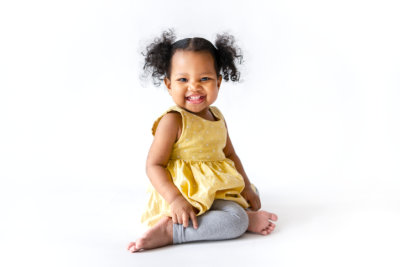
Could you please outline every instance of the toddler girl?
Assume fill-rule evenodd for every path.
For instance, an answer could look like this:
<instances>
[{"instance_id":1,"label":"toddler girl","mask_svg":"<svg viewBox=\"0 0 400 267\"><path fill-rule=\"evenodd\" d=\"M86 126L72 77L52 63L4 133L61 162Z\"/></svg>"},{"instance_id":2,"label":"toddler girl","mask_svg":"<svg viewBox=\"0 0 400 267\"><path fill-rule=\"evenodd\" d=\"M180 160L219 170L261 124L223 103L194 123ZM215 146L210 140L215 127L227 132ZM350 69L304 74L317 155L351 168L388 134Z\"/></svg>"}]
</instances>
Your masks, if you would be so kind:
<instances>
[{"instance_id":1,"label":"toddler girl","mask_svg":"<svg viewBox=\"0 0 400 267\"><path fill-rule=\"evenodd\" d=\"M155 86L164 82L176 106L170 108L155 121L152 131L154 139L149 151L146 166L146 172L152 184L151 193L146 212L142 215L142 221L151 227L142 237L128 244L128 251L135 252L160 247L166 245L205 240L219 240L237 238L247 231L265 235L270 234L274 229L277 218L275 214L259 210L261 206L258 194L250 182L236 153L231 142L223 115L213 104L217 98L222 79L226 81L239 81L239 73L235 65L242 60L239 49L235 46L233 37L229 35L218 35L214 45L204 38L187 38L175 42L175 37L173 31L165 31L163 35L148 46L144 54L145 58L144 70L151 73Z\"/></svg>"}]
</instances>

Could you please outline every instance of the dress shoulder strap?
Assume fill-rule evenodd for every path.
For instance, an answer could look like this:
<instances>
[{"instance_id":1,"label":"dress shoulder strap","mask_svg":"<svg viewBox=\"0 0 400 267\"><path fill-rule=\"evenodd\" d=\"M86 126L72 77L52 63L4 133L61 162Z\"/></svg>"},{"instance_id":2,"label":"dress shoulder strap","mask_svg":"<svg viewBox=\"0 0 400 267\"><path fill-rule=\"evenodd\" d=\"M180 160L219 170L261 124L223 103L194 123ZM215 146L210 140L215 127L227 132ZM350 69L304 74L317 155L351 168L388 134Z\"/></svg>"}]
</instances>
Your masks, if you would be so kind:
<instances>
[{"instance_id":1,"label":"dress shoulder strap","mask_svg":"<svg viewBox=\"0 0 400 267\"><path fill-rule=\"evenodd\" d=\"M157 118L153 124L152 129L152 135L154 136L159 123L163 116L164 116L168 113L173 112L177 112L181 114L183 120L184 118L184 113L180 107L176 106L172 106L165 112L160 116Z\"/></svg>"},{"instance_id":2,"label":"dress shoulder strap","mask_svg":"<svg viewBox=\"0 0 400 267\"><path fill-rule=\"evenodd\" d=\"M221 111L215 106L210 106L211 111L215 117L216 116L219 119L223 121L225 121L224 117Z\"/></svg>"}]
</instances>

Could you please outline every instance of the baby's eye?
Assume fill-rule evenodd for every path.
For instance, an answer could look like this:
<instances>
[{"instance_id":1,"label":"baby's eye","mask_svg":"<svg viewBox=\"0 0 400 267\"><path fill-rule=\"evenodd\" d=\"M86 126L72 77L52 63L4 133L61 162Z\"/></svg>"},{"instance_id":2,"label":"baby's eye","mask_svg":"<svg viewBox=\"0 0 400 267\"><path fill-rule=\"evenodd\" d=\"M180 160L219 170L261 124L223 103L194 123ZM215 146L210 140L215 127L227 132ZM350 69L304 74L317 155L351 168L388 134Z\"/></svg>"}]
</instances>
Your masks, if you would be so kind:
<instances>
[{"instance_id":1,"label":"baby's eye","mask_svg":"<svg viewBox=\"0 0 400 267\"><path fill-rule=\"evenodd\" d=\"M203 81L206 81L211 79L208 77L204 77L200 79Z\"/></svg>"},{"instance_id":2,"label":"baby's eye","mask_svg":"<svg viewBox=\"0 0 400 267\"><path fill-rule=\"evenodd\" d=\"M179 78L178 81L183 82L187 82L187 79L185 78Z\"/></svg>"}]
</instances>

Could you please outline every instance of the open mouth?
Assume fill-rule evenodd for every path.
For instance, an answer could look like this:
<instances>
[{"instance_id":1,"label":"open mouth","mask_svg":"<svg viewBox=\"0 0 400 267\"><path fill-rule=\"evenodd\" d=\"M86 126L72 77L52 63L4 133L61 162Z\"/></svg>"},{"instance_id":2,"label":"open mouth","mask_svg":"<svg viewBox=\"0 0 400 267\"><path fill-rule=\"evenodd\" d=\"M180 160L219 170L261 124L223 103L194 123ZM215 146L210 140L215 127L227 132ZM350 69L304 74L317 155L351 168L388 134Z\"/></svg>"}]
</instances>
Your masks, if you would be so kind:
<instances>
[{"instance_id":1,"label":"open mouth","mask_svg":"<svg viewBox=\"0 0 400 267\"><path fill-rule=\"evenodd\" d=\"M205 100L206 96L194 95L196 96L191 96L185 97L186 101L187 101L194 104L202 103Z\"/></svg>"}]
</instances>

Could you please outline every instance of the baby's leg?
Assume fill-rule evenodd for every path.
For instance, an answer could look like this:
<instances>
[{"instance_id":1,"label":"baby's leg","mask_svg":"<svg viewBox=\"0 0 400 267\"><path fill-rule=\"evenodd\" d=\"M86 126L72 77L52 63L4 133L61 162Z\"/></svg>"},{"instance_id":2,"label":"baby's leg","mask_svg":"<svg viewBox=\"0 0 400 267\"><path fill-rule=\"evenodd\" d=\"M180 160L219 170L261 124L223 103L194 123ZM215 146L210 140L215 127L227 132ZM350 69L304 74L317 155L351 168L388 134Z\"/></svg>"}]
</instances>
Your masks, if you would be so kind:
<instances>
[{"instance_id":1,"label":"baby's leg","mask_svg":"<svg viewBox=\"0 0 400 267\"><path fill-rule=\"evenodd\" d=\"M234 239L240 236L248 229L249 221L247 213L241 206L234 202L225 200L215 200L210 210L204 214L198 217L198 228L194 229L191 224L186 228L179 224L173 224L173 243L176 244L196 241Z\"/></svg>"},{"instance_id":2,"label":"baby's leg","mask_svg":"<svg viewBox=\"0 0 400 267\"><path fill-rule=\"evenodd\" d=\"M275 224L269 221L277 221L278 217L275 214L261 210L257 211L252 211L248 208L246 211L248 215L249 219L249 226L247 230L250 232L266 235L270 234L275 228ZM253 188L255 192L258 196L260 196L258 188L254 186Z\"/></svg>"},{"instance_id":3,"label":"baby's leg","mask_svg":"<svg viewBox=\"0 0 400 267\"><path fill-rule=\"evenodd\" d=\"M251 232L258 233L258 234L267 235L271 233L275 228L275 224L270 221L274 221L278 220L277 215L262 210L256 211L246 210L249 220L249 225L247 230Z\"/></svg>"},{"instance_id":4,"label":"baby's leg","mask_svg":"<svg viewBox=\"0 0 400 267\"><path fill-rule=\"evenodd\" d=\"M137 252L143 250L151 249L160 247L172 244L173 239L172 238L172 225L173 225L171 217L164 217L154 226L144 233L145 234L134 242L129 242L127 249L132 252Z\"/></svg>"},{"instance_id":5,"label":"baby's leg","mask_svg":"<svg viewBox=\"0 0 400 267\"><path fill-rule=\"evenodd\" d=\"M220 240L236 238L240 236L247 230L265 235L271 233L275 226L270 220L277 221L277 215L263 211L256 211L244 210L241 206L234 202L225 200L215 200L210 210L204 214L198 217L198 229L193 229L191 221L189 227L185 228L179 224L173 224L171 218L167 217L160 220L155 226L150 229L140 238L135 242L131 242L128 246L128 250L135 252L145 249L150 249L164 246L172 244L176 244L188 242L210 240Z\"/></svg>"},{"instance_id":6,"label":"baby's leg","mask_svg":"<svg viewBox=\"0 0 400 267\"><path fill-rule=\"evenodd\" d=\"M207 240L219 240L236 238L240 236L248 229L249 221L247 213L241 206L234 202L223 200L215 200L210 210L204 214L198 217L198 229L193 229L191 221L189 227L184 228L182 224L173 224L171 218L167 217L160 220L156 225L151 228L140 238L134 242L129 243L128 248L129 251L134 252L155 248L171 244L176 244L188 242Z\"/></svg>"}]
</instances>

